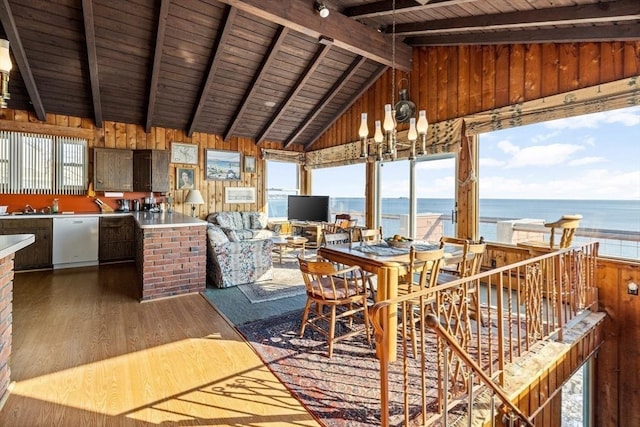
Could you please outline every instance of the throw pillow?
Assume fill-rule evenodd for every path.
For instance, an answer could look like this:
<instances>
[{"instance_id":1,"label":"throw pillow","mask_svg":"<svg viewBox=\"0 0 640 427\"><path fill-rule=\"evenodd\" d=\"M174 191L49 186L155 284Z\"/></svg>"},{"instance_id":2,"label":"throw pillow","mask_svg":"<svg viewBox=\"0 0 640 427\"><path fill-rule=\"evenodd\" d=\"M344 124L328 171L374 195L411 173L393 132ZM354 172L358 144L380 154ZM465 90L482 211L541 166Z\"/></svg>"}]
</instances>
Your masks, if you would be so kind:
<instances>
[{"instance_id":1,"label":"throw pillow","mask_svg":"<svg viewBox=\"0 0 640 427\"><path fill-rule=\"evenodd\" d=\"M252 218L253 212L241 212L242 220L242 229L251 229L252 227Z\"/></svg>"},{"instance_id":2,"label":"throw pillow","mask_svg":"<svg viewBox=\"0 0 640 427\"><path fill-rule=\"evenodd\" d=\"M250 228L255 230L264 229L267 227L268 221L267 216L265 213L261 212L252 212L251 219L251 226Z\"/></svg>"},{"instance_id":3,"label":"throw pillow","mask_svg":"<svg viewBox=\"0 0 640 427\"><path fill-rule=\"evenodd\" d=\"M223 244L229 242L229 239L222 229L214 225L208 223L207 228L207 234L209 241L215 245L219 244Z\"/></svg>"}]
</instances>

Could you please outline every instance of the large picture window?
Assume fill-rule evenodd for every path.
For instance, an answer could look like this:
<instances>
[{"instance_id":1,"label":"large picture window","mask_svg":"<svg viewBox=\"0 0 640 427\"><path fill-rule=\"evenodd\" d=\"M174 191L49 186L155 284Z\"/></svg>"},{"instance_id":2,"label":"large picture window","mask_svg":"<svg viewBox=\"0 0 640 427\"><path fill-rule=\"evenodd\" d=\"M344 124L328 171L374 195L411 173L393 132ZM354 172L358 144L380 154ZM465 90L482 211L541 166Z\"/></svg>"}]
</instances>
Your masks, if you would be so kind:
<instances>
[{"instance_id":1,"label":"large picture window","mask_svg":"<svg viewBox=\"0 0 640 427\"><path fill-rule=\"evenodd\" d=\"M0 193L5 194L81 194L86 191L87 181L87 140L83 139L2 131L0 135Z\"/></svg>"}]
</instances>

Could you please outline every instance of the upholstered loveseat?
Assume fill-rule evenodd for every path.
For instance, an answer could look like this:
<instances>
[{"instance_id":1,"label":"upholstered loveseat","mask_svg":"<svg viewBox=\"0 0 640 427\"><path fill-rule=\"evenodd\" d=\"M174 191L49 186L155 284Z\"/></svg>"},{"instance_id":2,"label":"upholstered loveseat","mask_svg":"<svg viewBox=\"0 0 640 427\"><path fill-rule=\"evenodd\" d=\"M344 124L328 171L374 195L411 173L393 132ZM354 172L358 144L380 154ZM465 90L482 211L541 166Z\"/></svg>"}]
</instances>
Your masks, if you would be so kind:
<instances>
[{"instance_id":1,"label":"upholstered loveseat","mask_svg":"<svg viewBox=\"0 0 640 427\"><path fill-rule=\"evenodd\" d=\"M262 228L261 215L256 212L218 212L207 217L207 277L208 284L218 287L223 288L265 280L270 280L273 275L272 251L273 243L271 238L273 232Z\"/></svg>"}]
</instances>

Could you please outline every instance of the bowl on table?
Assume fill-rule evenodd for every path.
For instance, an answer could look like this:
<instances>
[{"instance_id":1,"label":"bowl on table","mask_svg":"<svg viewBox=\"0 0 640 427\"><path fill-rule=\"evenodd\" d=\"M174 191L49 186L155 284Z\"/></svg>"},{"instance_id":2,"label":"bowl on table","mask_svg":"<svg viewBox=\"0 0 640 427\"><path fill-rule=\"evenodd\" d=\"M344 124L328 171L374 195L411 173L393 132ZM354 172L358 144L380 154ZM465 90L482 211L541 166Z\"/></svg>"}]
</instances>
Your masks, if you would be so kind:
<instances>
[{"instance_id":1,"label":"bowl on table","mask_svg":"<svg viewBox=\"0 0 640 427\"><path fill-rule=\"evenodd\" d=\"M411 239L395 240L391 238L384 239L388 245L392 247L399 248L408 248L413 244L413 240Z\"/></svg>"}]
</instances>

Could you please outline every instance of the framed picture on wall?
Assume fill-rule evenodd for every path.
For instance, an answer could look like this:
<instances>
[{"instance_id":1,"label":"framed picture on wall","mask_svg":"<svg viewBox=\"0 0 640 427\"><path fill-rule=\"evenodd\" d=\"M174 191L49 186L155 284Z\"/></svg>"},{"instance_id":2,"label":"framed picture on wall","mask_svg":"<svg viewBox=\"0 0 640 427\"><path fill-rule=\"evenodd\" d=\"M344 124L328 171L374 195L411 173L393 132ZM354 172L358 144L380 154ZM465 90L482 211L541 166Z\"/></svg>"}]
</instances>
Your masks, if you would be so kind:
<instances>
[{"instance_id":1,"label":"framed picture on wall","mask_svg":"<svg viewBox=\"0 0 640 427\"><path fill-rule=\"evenodd\" d=\"M239 181L241 176L241 153L233 151L206 149L206 161L205 174L206 180L216 180Z\"/></svg>"},{"instance_id":2,"label":"framed picture on wall","mask_svg":"<svg viewBox=\"0 0 640 427\"><path fill-rule=\"evenodd\" d=\"M247 173L255 173L256 171L256 158L251 156L245 156L244 159L244 172Z\"/></svg>"},{"instance_id":3,"label":"framed picture on wall","mask_svg":"<svg viewBox=\"0 0 640 427\"><path fill-rule=\"evenodd\" d=\"M195 172L194 168L181 168L177 167L176 170L176 189L181 190L191 189L194 188Z\"/></svg>"},{"instance_id":4,"label":"framed picture on wall","mask_svg":"<svg viewBox=\"0 0 640 427\"><path fill-rule=\"evenodd\" d=\"M172 142L171 145L171 162L173 163L194 164L198 164L198 145L194 144L188 144Z\"/></svg>"}]
</instances>

